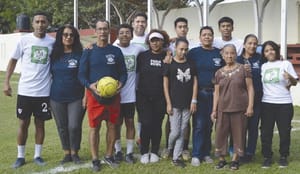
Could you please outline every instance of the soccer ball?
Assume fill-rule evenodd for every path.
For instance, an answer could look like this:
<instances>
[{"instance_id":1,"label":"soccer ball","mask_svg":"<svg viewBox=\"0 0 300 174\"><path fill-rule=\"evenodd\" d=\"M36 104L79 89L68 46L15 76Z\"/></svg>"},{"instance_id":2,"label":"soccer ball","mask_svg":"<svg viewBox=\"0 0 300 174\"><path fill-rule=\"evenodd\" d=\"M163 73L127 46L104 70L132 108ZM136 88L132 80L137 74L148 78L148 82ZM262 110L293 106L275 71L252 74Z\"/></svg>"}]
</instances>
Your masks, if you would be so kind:
<instances>
[{"instance_id":1,"label":"soccer ball","mask_svg":"<svg viewBox=\"0 0 300 174\"><path fill-rule=\"evenodd\" d=\"M111 77L107 76L103 77L98 81L97 87L97 90L100 94L100 96L105 98L109 98L113 96L117 93L118 87L118 81Z\"/></svg>"}]
</instances>

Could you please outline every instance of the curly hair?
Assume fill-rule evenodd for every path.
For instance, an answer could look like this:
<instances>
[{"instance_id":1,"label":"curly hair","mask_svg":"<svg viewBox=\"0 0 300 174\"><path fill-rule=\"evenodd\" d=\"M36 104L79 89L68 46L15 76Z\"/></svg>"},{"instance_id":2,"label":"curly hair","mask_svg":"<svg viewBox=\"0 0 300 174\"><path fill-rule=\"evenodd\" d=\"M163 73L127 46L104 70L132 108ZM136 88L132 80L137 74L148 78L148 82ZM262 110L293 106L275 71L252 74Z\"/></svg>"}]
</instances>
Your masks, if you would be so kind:
<instances>
[{"instance_id":1,"label":"curly hair","mask_svg":"<svg viewBox=\"0 0 300 174\"><path fill-rule=\"evenodd\" d=\"M166 31L157 29L152 29L148 34L146 38L145 42L148 46L150 50L151 49L150 46L149 37L152 33L156 32L162 34L164 38L163 41L163 48L168 48L169 46L170 39L169 36Z\"/></svg>"}]
</instances>

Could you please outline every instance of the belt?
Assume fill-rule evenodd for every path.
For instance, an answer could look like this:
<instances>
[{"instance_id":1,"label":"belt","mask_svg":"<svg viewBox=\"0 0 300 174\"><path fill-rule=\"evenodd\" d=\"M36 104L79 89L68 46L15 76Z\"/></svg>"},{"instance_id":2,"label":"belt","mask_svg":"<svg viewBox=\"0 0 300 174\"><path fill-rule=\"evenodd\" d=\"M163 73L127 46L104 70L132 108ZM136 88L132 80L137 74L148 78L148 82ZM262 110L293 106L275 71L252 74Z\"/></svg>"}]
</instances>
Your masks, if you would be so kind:
<instances>
[{"instance_id":1,"label":"belt","mask_svg":"<svg viewBox=\"0 0 300 174\"><path fill-rule=\"evenodd\" d=\"M199 87L199 90L202 91L202 90L207 91L213 91L215 89L212 87Z\"/></svg>"}]
</instances>

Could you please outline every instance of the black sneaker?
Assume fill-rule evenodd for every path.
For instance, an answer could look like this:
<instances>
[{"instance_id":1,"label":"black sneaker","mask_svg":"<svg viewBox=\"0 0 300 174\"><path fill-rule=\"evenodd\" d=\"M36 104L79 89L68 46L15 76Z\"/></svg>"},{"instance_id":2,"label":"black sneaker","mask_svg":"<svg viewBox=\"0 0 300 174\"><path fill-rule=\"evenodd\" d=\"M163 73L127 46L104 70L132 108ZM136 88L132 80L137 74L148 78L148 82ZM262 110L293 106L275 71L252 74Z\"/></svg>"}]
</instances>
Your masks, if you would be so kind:
<instances>
[{"instance_id":1,"label":"black sneaker","mask_svg":"<svg viewBox=\"0 0 300 174\"><path fill-rule=\"evenodd\" d=\"M288 166L288 162L286 157L280 157L279 162L278 160L279 168L284 168Z\"/></svg>"},{"instance_id":2,"label":"black sneaker","mask_svg":"<svg viewBox=\"0 0 300 174\"><path fill-rule=\"evenodd\" d=\"M92 163L92 169L95 173L96 172L100 171L100 160L96 159L98 160L93 160Z\"/></svg>"},{"instance_id":3,"label":"black sneaker","mask_svg":"<svg viewBox=\"0 0 300 174\"><path fill-rule=\"evenodd\" d=\"M16 168L15 169L20 167L24 165L25 163L25 158L17 158L17 159L13 165L12 164L12 168Z\"/></svg>"},{"instance_id":4,"label":"black sneaker","mask_svg":"<svg viewBox=\"0 0 300 174\"><path fill-rule=\"evenodd\" d=\"M107 164L112 168L113 168L113 169L118 167L118 165L115 160L112 156L110 157L106 156L106 158L105 156L103 161Z\"/></svg>"},{"instance_id":5,"label":"black sneaker","mask_svg":"<svg viewBox=\"0 0 300 174\"><path fill-rule=\"evenodd\" d=\"M121 151L117 151L119 152L115 153L114 158L116 162L117 163L121 163L119 162L123 161L123 153Z\"/></svg>"},{"instance_id":6,"label":"black sneaker","mask_svg":"<svg viewBox=\"0 0 300 174\"><path fill-rule=\"evenodd\" d=\"M241 164L250 163L252 161L253 157L252 155L247 154L241 157L240 158L239 160Z\"/></svg>"},{"instance_id":7,"label":"black sneaker","mask_svg":"<svg viewBox=\"0 0 300 174\"><path fill-rule=\"evenodd\" d=\"M130 154L126 154L125 159L126 162L130 164L132 164L136 161L135 160L133 156L133 153L128 153Z\"/></svg>"},{"instance_id":8,"label":"black sneaker","mask_svg":"<svg viewBox=\"0 0 300 174\"><path fill-rule=\"evenodd\" d=\"M34 159L34 163L40 166L44 166L46 164L43 159L44 158L39 157L37 157Z\"/></svg>"},{"instance_id":9,"label":"black sneaker","mask_svg":"<svg viewBox=\"0 0 300 174\"><path fill-rule=\"evenodd\" d=\"M264 158L264 161L262 165L262 168L266 169L271 167L272 161L272 159L270 158Z\"/></svg>"},{"instance_id":10,"label":"black sneaker","mask_svg":"<svg viewBox=\"0 0 300 174\"><path fill-rule=\"evenodd\" d=\"M79 158L78 154L73 154L71 157L73 162L76 164L81 164L82 163L80 157Z\"/></svg>"},{"instance_id":11,"label":"black sneaker","mask_svg":"<svg viewBox=\"0 0 300 174\"><path fill-rule=\"evenodd\" d=\"M60 163L61 164L63 165L64 164L68 162L71 162L72 160L72 159L70 154L66 154Z\"/></svg>"},{"instance_id":12,"label":"black sneaker","mask_svg":"<svg viewBox=\"0 0 300 174\"><path fill-rule=\"evenodd\" d=\"M176 166L183 168L187 167L186 166L186 165L182 160L178 159L176 160L172 160L173 165Z\"/></svg>"}]
</instances>

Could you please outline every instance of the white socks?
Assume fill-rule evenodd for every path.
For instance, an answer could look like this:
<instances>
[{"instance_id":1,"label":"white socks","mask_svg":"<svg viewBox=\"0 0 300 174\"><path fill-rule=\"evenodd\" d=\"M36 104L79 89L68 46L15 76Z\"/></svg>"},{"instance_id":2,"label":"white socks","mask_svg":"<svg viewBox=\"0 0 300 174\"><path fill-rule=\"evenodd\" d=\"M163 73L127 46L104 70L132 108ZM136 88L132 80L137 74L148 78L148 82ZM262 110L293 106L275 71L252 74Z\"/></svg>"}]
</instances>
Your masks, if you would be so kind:
<instances>
[{"instance_id":1,"label":"white socks","mask_svg":"<svg viewBox=\"0 0 300 174\"><path fill-rule=\"evenodd\" d=\"M35 151L34 158L41 157L42 147L42 145L40 144L35 144Z\"/></svg>"},{"instance_id":2,"label":"white socks","mask_svg":"<svg viewBox=\"0 0 300 174\"><path fill-rule=\"evenodd\" d=\"M115 151L118 152L122 150L121 141L122 140L118 139L115 141Z\"/></svg>"},{"instance_id":3,"label":"white socks","mask_svg":"<svg viewBox=\"0 0 300 174\"><path fill-rule=\"evenodd\" d=\"M127 154L133 153L134 145L134 139L127 139Z\"/></svg>"},{"instance_id":4,"label":"white socks","mask_svg":"<svg viewBox=\"0 0 300 174\"><path fill-rule=\"evenodd\" d=\"M25 158L25 145L18 145L17 147L18 155L17 153L17 158Z\"/></svg>"}]
</instances>

